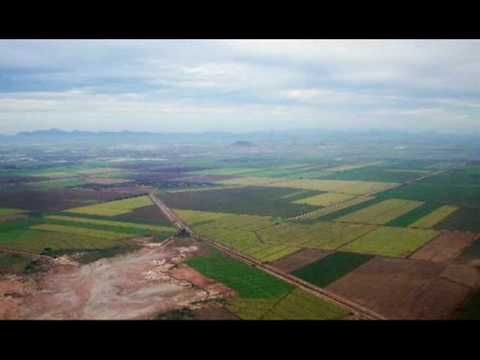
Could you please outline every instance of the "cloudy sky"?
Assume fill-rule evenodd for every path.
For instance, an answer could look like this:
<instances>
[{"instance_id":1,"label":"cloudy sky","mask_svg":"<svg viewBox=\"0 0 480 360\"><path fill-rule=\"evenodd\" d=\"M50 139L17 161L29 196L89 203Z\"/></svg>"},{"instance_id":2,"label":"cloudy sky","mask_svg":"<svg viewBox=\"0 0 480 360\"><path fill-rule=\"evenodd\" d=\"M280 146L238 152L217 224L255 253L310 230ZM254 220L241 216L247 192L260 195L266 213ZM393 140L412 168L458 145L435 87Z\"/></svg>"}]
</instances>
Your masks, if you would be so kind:
<instances>
[{"instance_id":1,"label":"cloudy sky","mask_svg":"<svg viewBox=\"0 0 480 360\"><path fill-rule=\"evenodd\" d=\"M205 131L244 131L301 128L435 130L441 131L480 132L480 41L412 40L284 40L133 40L129 41L111 40L47 40L0 40L0 133L13 133L26 130L57 128L70 130Z\"/></svg>"}]
</instances>

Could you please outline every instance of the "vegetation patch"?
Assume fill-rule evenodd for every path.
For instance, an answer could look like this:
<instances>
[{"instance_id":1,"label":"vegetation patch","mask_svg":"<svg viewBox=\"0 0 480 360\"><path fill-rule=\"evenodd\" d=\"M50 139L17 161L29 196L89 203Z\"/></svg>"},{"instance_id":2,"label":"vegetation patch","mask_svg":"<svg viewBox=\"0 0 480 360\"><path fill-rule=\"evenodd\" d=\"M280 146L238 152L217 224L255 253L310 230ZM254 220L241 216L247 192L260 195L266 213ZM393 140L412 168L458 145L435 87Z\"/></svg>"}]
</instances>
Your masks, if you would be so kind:
<instances>
[{"instance_id":1,"label":"vegetation patch","mask_svg":"<svg viewBox=\"0 0 480 360\"><path fill-rule=\"evenodd\" d=\"M461 207L456 211L452 214L443 220L436 224L435 228L437 229L469 231L474 233L480 232L480 208L471 208Z\"/></svg>"},{"instance_id":2,"label":"vegetation patch","mask_svg":"<svg viewBox=\"0 0 480 360\"><path fill-rule=\"evenodd\" d=\"M457 318L460 320L480 320L480 291L477 291L467 302L460 313L459 314Z\"/></svg>"},{"instance_id":3,"label":"vegetation patch","mask_svg":"<svg viewBox=\"0 0 480 360\"><path fill-rule=\"evenodd\" d=\"M438 204L429 202L431 203L425 203L401 216L397 217L384 225L388 226L403 227L407 227L437 209L442 205Z\"/></svg>"},{"instance_id":4,"label":"vegetation patch","mask_svg":"<svg viewBox=\"0 0 480 360\"><path fill-rule=\"evenodd\" d=\"M14 254L4 253L0 253L0 274L5 273L21 273L25 271L30 264L32 259L27 256Z\"/></svg>"},{"instance_id":5,"label":"vegetation patch","mask_svg":"<svg viewBox=\"0 0 480 360\"><path fill-rule=\"evenodd\" d=\"M402 215L407 213L423 204L421 202L408 200L394 199L389 199L347 215L339 218L335 221L344 222L370 224L385 224Z\"/></svg>"},{"instance_id":6,"label":"vegetation patch","mask_svg":"<svg viewBox=\"0 0 480 360\"><path fill-rule=\"evenodd\" d=\"M153 204L151 200L148 196L140 196L137 197L113 201L94 205L69 209L68 212L83 214L99 215L106 216L115 216L128 213L135 209L151 205Z\"/></svg>"},{"instance_id":7,"label":"vegetation patch","mask_svg":"<svg viewBox=\"0 0 480 360\"><path fill-rule=\"evenodd\" d=\"M279 297L290 292L293 288L293 286L270 275L262 271L234 259L225 256L215 250L213 255L205 257L197 257L187 260L187 264L206 276L222 283L228 287L235 290L241 298L251 298L270 299Z\"/></svg>"},{"instance_id":8,"label":"vegetation patch","mask_svg":"<svg viewBox=\"0 0 480 360\"><path fill-rule=\"evenodd\" d=\"M0 208L0 218L3 217L17 215L22 214L26 212L25 210L17 209L4 208Z\"/></svg>"},{"instance_id":9,"label":"vegetation patch","mask_svg":"<svg viewBox=\"0 0 480 360\"><path fill-rule=\"evenodd\" d=\"M322 288L326 287L337 280L371 259L371 255L337 252L321 259L293 272L293 275Z\"/></svg>"},{"instance_id":10,"label":"vegetation patch","mask_svg":"<svg viewBox=\"0 0 480 360\"><path fill-rule=\"evenodd\" d=\"M351 200L356 196L352 195L337 193L325 193L321 194L315 196L302 199L295 201L295 203L300 204L304 204L313 206L317 206L326 207L336 204Z\"/></svg>"},{"instance_id":11,"label":"vegetation patch","mask_svg":"<svg viewBox=\"0 0 480 360\"><path fill-rule=\"evenodd\" d=\"M367 254L396 257L406 257L433 238L438 235L438 231L419 229L387 227L381 227L340 248L343 251L348 251Z\"/></svg>"},{"instance_id":12,"label":"vegetation patch","mask_svg":"<svg viewBox=\"0 0 480 360\"><path fill-rule=\"evenodd\" d=\"M317 207L308 205L291 203L297 199L293 196L286 200L283 197L294 192L293 190L284 188L248 187L236 188L195 192L187 192L167 193L162 196L162 200L171 207L175 209L183 209L225 213L258 215L267 216L290 217L311 211ZM303 194L299 196L309 196L318 194L318 192L311 192L308 194Z\"/></svg>"},{"instance_id":13,"label":"vegetation patch","mask_svg":"<svg viewBox=\"0 0 480 360\"><path fill-rule=\"evenodd\" d=\"M39 230L51 232L54 232L71 235L79 235L87 237L99 238L111 240L119 239L124 238L131 237L131 235L124 233L117 233L108 231L86 228L54 224L41 224L32 226L31 229L35 230Z\"/></svg>"},{"instance_id":14,"label":"vegetation patch","mask_svg":"<svg viewBox=\"0 0 480 360\"><path fill-rule=\"evenodd\" d=\"M458 210L458 207L445 205L440 207L429 214L423 217L410 225L410 227L419 228L433 228L437 224L448 217L456 211Z\"/></svg>"}]
</instances>

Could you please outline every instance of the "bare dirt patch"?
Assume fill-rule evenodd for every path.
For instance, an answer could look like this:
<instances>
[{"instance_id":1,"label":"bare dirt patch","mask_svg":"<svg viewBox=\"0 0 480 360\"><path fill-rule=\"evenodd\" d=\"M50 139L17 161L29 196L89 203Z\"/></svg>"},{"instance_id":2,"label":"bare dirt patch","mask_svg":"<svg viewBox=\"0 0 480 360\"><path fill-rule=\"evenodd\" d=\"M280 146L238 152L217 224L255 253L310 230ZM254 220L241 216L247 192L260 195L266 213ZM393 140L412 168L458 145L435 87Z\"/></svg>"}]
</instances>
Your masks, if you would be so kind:
<instances>
[{"instance_id":1,"label":"bare dirt patch","mask_svg":"<svg viewBox=\"0 0 480 360\"><path fill-rule=\"evenodd\" d=\"M301 268L322 258L323 258L332 252L323 251L316 249L302 249L302 250L271 263L270 265L287 273L289 273Z\"/></svg>"},{"instance_id":2,"label":"bare dirt patch","mask_svg":"<svg viewBox=\"0 0 480 360\"><path fill-rule=\"evenodd\" d=\"M477 288L480 283L480 269L466 265L460 264L450 264L444 271L441 275L444 278L449 280L466 286L472 288Z\"/></svg>"},{"instance_id":3,"label":"bare dirt patch","mask_svg":"<svg viewBox=\"0 0 480 360\"><path fill-rule=\"evenodd\" d=\"M193 315L193 319L198 320L239 320L239 318L229 311L223 305L218 303L212 302L201 308L194 311Z\"/></svg>"},{"instance_id":4,"label":"bare dirt patch","mask_svg":"<svg viewBox=\"0 0 480 360\"><path fill-rule=\"evenodd\" d=\"M0 282L0 289L12 287L16 289L17 297L0 296L0 318L35 319L149 319L171 311L186 308L200 309L203 303L216 299L233 296L234 292L223 285L215 282L182 264L186 258L197 255L200 248L205 245L192 242L182 241L182 246L178 246L175 241L171 241L166 245L152 244L136 252L98 261L85 265L81 265L65 257L55 261L48 272L36 275L35 280L25 290L19 291L18 279L2 279L8 283Z\"/></svg>"},{"instance_id":5,"label":"bare dirt patch","mask_svg":"<svg viewBox=\"0 0 480 360\"><path fill-rule=\"evenodd\" d=\"M426 260L434 262L448 262L453 260L461 254L464 249L471 245L475 238L476 234L468 232L450 231L443 233L409 257L412 259L421 260Z\"/></svg>"},{"instance_id":6,"label":"bare dirt patch","mask_svg":"<svg viewBox=\"0 0 480 360\"><path fill-rule=\"evenodd\" d=\"M451 317L464 302L471 290L467 287L439 277L446 268L446 264L414 260L376 257L326 288L331 291L369 308L391 319L446 319Z\"/></svg>"}]
</instances>

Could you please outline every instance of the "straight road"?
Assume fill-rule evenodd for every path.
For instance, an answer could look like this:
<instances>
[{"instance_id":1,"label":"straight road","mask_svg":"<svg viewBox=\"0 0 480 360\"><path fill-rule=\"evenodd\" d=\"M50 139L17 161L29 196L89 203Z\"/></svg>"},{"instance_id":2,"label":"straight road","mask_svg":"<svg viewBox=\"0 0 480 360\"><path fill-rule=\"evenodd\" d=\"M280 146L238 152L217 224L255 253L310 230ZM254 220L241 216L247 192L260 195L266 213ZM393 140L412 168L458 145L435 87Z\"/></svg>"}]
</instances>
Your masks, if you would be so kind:
<instances>
[{"instance_id":1,"label":"straight road","mask_svg":"<svg viewBox=\"0 0 480 360\"><path fill-rule=\"evenodd\" d=\"M385 317L349 300L332 293L324 289L320 288L273 267L262 263L250 257L244 255L233 249L229 248L214 241L197 235L162 201L153 193L148 194L152 200L160 209L165 215L179 230L184 231L191 235L195 239L206 242L228 256L232 257L257 268L306 291L323 299L334 303L349 310L360 319L373 320L385 320Z\"/></svg>"}]
</instances>

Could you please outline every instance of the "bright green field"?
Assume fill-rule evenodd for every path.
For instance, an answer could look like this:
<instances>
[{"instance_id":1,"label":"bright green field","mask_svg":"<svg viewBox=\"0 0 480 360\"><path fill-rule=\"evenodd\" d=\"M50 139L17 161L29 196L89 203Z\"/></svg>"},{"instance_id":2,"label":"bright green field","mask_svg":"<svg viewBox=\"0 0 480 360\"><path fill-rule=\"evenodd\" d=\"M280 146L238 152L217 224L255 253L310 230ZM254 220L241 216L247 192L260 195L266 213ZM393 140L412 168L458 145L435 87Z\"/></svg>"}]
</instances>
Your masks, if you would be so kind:
<instances>
[{"instance_id":1,"label":"bright green field","mask_svg":"<svg viewBox=\"0 0 480 360\"><path fill-rule=\"evenodd\" d=\"M88 237L100 238L109 240L113 240L130 237L132 236L128 234L117 233L101 230L69 226L54 224L41 224L32 226L31 229L36 230L41 230L58 233L70 235L78 235Z\"/></svg>"},{"instance_id":2,"label":"bright green field","mask_svg":"<svg viewBox=\"0 0 480 360\"><path fill-rule=\"evenodd\" d=\"M255 268L223 255L215 250L213 255L205 257L197 257L187 260L187 264L206 276L222 283L236 291L241 298L253 298L266 299L279 297L288 293L293 289L293 286Z\"/></svg>"},{"instance_id":3,"label":"bright green field","mask_svg":"<svg viewBox=\"0 0 480 360\"><path fill-rule=\"evenodd\" d=\"M420 229L387 227L381 227L341 248L342 251L348 251L367 254L397 257L404 257L409 255L417 249L435 237L438 233L437 231Z\"/></svg>"}]
</instances>

